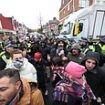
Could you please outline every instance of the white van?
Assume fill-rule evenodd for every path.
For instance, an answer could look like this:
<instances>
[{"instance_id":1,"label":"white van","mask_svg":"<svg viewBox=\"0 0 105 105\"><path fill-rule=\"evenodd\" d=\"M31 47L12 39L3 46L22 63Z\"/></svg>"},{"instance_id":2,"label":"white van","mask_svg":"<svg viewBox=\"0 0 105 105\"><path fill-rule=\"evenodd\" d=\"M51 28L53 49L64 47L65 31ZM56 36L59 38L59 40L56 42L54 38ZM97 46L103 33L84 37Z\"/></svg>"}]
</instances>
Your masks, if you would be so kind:
<instances>
[{"instance_id":1,"label":"white van","mask_svg":"<svg viewBox=\"0 0 105 105\"><path fill-rule=\"evenodd\" d=\"M65 20L62 31L61 32L61 33L65 33L65 35L69 35L70 39L72 37L75 39L80 39L81 37L90 38L97 39L102 36L105 36L105 4L103 1L102 3L98 2L100 3L95 3L95 4L86 8L80 9L79 11L72 13L74 14L70 14L70 16Z\"/></svg>"}]
</instances>

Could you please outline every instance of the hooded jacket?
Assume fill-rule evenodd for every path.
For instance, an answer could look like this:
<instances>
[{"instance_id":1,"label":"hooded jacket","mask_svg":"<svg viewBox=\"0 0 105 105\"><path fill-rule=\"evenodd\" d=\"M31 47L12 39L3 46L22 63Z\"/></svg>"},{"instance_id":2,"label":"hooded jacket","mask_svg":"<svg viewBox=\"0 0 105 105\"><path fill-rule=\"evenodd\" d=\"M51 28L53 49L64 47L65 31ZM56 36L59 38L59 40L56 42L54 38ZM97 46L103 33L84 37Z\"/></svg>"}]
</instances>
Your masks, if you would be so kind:
<instances>
[{"instance_id":1,"label":"hooded jacket","mask_svg":"<svg viewBox=\"0 0 105 105\"><path fill-rule=\"evenodd\" d=\"M100 97L102 100L104 104L105 102L105 72L99 67L100 61L100 54L97 52L95 52L89 51L85 56L81 63L81 64L85 66L85 64L86 60L91 59L95 60L96 61L96 65L94 69L90 71L86 70L88 71L85 73L85 75L87 82L90 86L93 92L96 97ZM96 105L98 105L97 103Z\"/></svg>"},{"instance_id":2,"label":"hooded jacket","mask_svg":"<svg viewBox=\"0 0 105 105\"><path fill-rule=\"evenodd\" d=\"M28 63L28 59L24 58L22 67L18 70L21 70L19 72L21 77L29 80L33 82L37 83L37 72L34 66L29 62ZM11 63L5 68L15 68L16 70L16 68L13 63Z\"/></svg>"},{"instance_id":3,"label":"hooded jacket","mask_svg":"<svg viewBox=\"0 0 105 105\"><path fill-rule=\"evenodd\" d=\"M100 54L97 52L95 52L89 51L84 57L82 61L81 60L81 64L85 66L85 61L90 58L94 60L95 60L97 65L95 66L99 66L100 62Z\"/></svg>"},{"instance_id":4,"label":"hooded jacket","mask_svg":"<svg viewBox=\"0 0 105 105\"><path fill-rule=\"evenodd\" d=\"M54 105L62 105L61 102L61 101L66 103L68 103L64 105L90 105L90 102L93 96L92 95L91 90L85 79L85 77L83 75L86 71L85 67L80 65L81 64L76 63L72 61L68 63L65 69L65 73L63 74L67 73L60 82L58 82L54 90L54 94L53 94L55 102L54 100L55 103L56 101L56 100L60 102L59 104L55 104L54 102ZM60 95L64 93L66 93L68 95L66 96L65 95L65 94L63 95L65 96ZM69 97L67 99L63 97L65 97ZM61 91L61 93L61 94L58 93L60 93L59 91ZM85 98L84 96L85 94ZM63 100L60 100L61 99Z\"/></svg>"},{"instance_id":5,"label":"hooded jacket","mask_svg":"<svg viewBox=\"0 0 105 105\"><path fill-rule=\"evenodd\" d=\"M23 86L22 91L22 95L20 96L21 95L17 93L17 94L14 98L10 103L11 104L6 104L9 105L44 105L44 102L42 94L40 90L36 87L33 89L31 87L30 82L24 79L22 79L22 88Z\"/></svg>"},{"instance_id":6,"label":"hooded jacket","mask_svg":"<svg viewBox=\"0 0 105 105\"><path fill-rule=\"evenodd\" d=\"M24 95L23 96L17 105L29 105L27 104L32 105L44 105L44 102L43 97L41 91L37 88L32 91L28 81L26 80L22 81L23 83L23 90L24 88L23 92L24 90Z\"/></svg>"},{"instance_id":7,"label":"hooded jacket","mask_svg":"<svg viewBox=\"0 0 105 105\"><path fill-rule=\"evenodd\" d=\"M50 54L51 58L53 58L55 56L62 56L60 55L59 54L61 50L60 48L59 50L58 44L61 42L63 42L64 46L62 50L64 51L64 55L66 56L67 55L67 51L66 46L67 48L67 44L63 39L59 39L56 44L54 48L51 49Z\"/></svg>"}]
</instances>

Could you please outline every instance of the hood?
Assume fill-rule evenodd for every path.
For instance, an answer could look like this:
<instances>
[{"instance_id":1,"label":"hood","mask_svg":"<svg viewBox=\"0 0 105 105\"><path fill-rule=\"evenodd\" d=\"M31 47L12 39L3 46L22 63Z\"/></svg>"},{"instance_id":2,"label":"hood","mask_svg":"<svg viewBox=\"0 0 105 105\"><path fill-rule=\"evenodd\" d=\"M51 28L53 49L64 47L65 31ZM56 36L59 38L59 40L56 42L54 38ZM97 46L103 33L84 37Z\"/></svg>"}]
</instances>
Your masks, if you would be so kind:
<instances>
[{"instance_id":1,"label":"hood","mask_svg":"<svg viewBox=\"0 0 105 105\"><path fill-rule=\"evenodd\" d=\"M81 78L82 76L86 71L85 67L75 62L71 61L72 62L69 62L65 69L66 72L70 75L75 78Z\"/></svg>"},{"instance_id":2,"label":"hood","mask_svg":"<svg viewBox=\"0 0 105 105\"><path fill-rule=\"evenodd\" d=\"M56 48L60 42L63 42L64 43L64 47L65 49L67 44L64 39L59 39L56 44Z\"/></svg>"},{"instance_id":3,"label":"hood","mask_svg":"<svg viewBox=\"0 0 105 105\"><path fill-rule=\"evenodd\" d=\"M80 50L81 48L81 47L78 43L74 43L71 47L71 49L76 49Z\"/></svg>"},{"instance_id":4,"label":"hood","mask_svg":"<svg viewBox=\"0 0 105 105\"><path fill-rule=\"evenodd\" d=\"M24 65L23 66L26 64L28 64L28 59L26 58L25 57L23 61Z\"/></svg>"},{"instance_id":5,"label":"hood","mask_svg":"<svg viewBox=\"0 0 105 105\"><path fill-rule=\"evenodd\" d=\"M88 59L92 59L96 61L96 66L99 65L100 59L100 54L97 52L95 52L89 51L84 57L81 63L81 64L85 66L85 61Z\"/></svg>"}]
</instances>

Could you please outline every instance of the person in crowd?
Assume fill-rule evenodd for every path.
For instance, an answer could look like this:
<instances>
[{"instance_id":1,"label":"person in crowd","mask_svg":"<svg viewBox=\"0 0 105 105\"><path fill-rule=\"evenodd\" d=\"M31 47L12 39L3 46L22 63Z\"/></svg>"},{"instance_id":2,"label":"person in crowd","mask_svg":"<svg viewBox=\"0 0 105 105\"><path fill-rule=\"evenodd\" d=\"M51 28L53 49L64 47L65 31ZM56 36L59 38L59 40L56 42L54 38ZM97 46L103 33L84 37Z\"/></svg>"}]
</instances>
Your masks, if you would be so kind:
<instances>
[{"instance_id":1,"label":"person in crowd","mask_svg":"<svg viewBox=\"0 0 105 105\"><path fill-rule=\"evenodd\" d=\"M15 68L21 70L19 72L21 77L28 79L29 79L34 82L37 83L37 72L34 66L29 62L28 61L23 55L23 52L20 50L16 50L12 53L11 57L12 59L12 63L11 63L5 68Z\"/></svg>"},{"instance_id":2,"label":"person in crowd","mask_svg":"<svg viewBox=\"0 0 105 105\"><path fill-rule=\"evenodd\" d=\"M105 38L100 38L99 45L101 49L102 54L105 56Z\"/></svg>"},{"instance_id":3,"label":"person in crowd","mask_svg":"<svg viewBox=\"0 0 105 105\"><path fill-rule=\"evenodd\" d=\"M51 59L55 56L59 56L62 57L67 55L67 50L66 46L67 44L63 39L59 39L54 48L52 48L50 53Z\"/></svg>"},{"instance_id":4,"label":"person in crowd","mask_svg":"<svg viewBox=\"0 0 105 105\"><path fill-rule=\"evenodd\" d=\"M85 67L80 65L81 64L75 63L77 62L70 61L65 68L65 73L63 73L64 75L62 80L57 83L55 88L54 89L53 95L54 101L53 105L90 105L91 99L95 97L94 96L89 86L86 81L85 76L84 78L84 74L86 71Z\"/></svg>"},{"instance_id":5,"label":"person in crowd","mask_svg":"<svg viewBox=\"0 0 105 105\"><path fill-rule=\"evenodd\" d=\"M87 47L84 51L83 53L85 54L89 51L97 52L101 53L102 51L101 46L100 48L99 43L95 42L91 39L88 39L88 43Z\"/></svg>"},{"instance_id":6,"label":"person in crowd","mask_svg":"<svg viewBox=\"0 0 105 105\"><path fill-rule=\"evenodd\" d=\"M11 58L11 54L15 49L13 44L8 44L4 47L6 48L0 53L0 57L3 59L6 64L7 65L12 62Z\"/></svg>"},{"instance_id":7,"label":"person in crowd","mask_svg":"<svg viewBox=\"0 0 105 105\"><path fill-rule=\"evenodd\" d=\"M33 57L34 57L34 53L37 52L41 52L41 50L39 42L40 41L37 37L35 40L35 37L31 44L31 49L30 56Z\"/></svg>"},{"instance_id":8,"label":"person in crowd","mask_svg":"<svg viewBox=\"0 0 105 105\"><path fill-rule=\"evenodd\" d=\"M6 63L2 58L1 56L0 58L0 70L1 70L5 69L6 65Z\"/></svg>"},{"instance_id":9,"label":"person in crowd","mask_svg":"<svg viewBox=\"0 0 105 105\"><path fill-rule=\"evenodd\" d=\"M100 63L101 59L100 58L100 54L98 52L94 52L90 51L84 56L84 58L81 63L83 65L86 67L87 71L85 74L85 75L87 82L90 86L96 98L97 99L93 101L92 104L93 105L99 105L103 103L105 104L105 71L100 68Z\"/></svg>"},{"instance_id":10,"label":"person in crowd","mask_svg":"<svg viewBox=\"0 0 105 105\"><path fill-rule=\"evenodd\" d=\"M41 88L41 90L43 94L44 96L45 94L47 89L46 88L46 83L47 77L46 70L46 66L52 65L50 64L52 63L48 62L42 58L42 54L40 52L36 52L34 55L34 58L32 62L31 62L36 69L37 73L38 86L40 90Z\"/></svg>"},{"instance_id":11,"label":"person in crowd","mask_svg":"<svg viewBox=\"0 0 105 105\"><path fill-rule=\"evenodd\" d=\"M11 69L13 68L9 69L5 69L1 71L0 72L0 105L44 105L44 102L43 97L41 92L37 87L35 84L34 86L32 82L29 81L31 80L27 80L20 78L19 70L15 69Z\"/></svg>"},{"instance_id":12,"label":"person in crowd","mask_svg":"<svg viewBox=\"0 0 105 105\"><path fill-rule=\"evenodd\" d=\"M73 61L79 63L80 65L82 58L83 60L84 55L81 51L81 48L79 44L77 43L76 43L72 45L70 51L69 51L67 56L69 60L69 61Z\"/></svg>"},{"instance_id":13,"label":"person in crowd","mask_svg":"<svg viewBox=\"0 0 105 105\"><path fill-rule=\"evenodd\" d=\"M44 41L41 41L40 45L41 49L41 52L43 59L46 59L44 60L48 61L47 57L50 56L51 44L48 43L47 45L47 40L42 40Z\"/></svg>"},{"instance_id":14,"label":"person in crowd","mask_svg":"<svg viewBox=\"0 0 105 105\"><path fill-rule=\"evenodd\" d=\"M11 44L11 40L9 39L11 39L9 34L4 34L4 32L1 36L1 41L2 39L3 45L4 47L9 44Z\"/></svg>"},{"instance_id":15,"label":"person in crowd","mask_svg":"<svg viewBox=\"0 0 105 105\"><path fill-rule=\"evenodd\" d=\"M65 71L65 67L67 64L69 62L67 57L64 57L62 58L58 56L54 56L56 57L53 57L52 62L52 67L51 65L52 73L52 84L54 88L58 82L62 79L62 75Z\"/></svg>"},{"instance_id":16,"label":"person in crowd","mask_svg":"<svg viewBox=\"0 0 105 105\"><path fill-rule=\"evenodd\" d=\"M65 72L64 71L64 64L63 66L61 57L57 56L55 56L54 58L53 56L52 63L52 68L51 66L52 70L52 86L55 87L58 82L62 79L62 77L61 73Z\"/></svg>"},{"instance_id":17,"label":"person in crowd","mask_svg":"<svg viewBox=\"0 0 105 105\"><path fill-rule=\"evenodd\" d=\"M79 45L81 46L81 50L84 54L84 52L87 48L88 46L88 42L87 38L83 38L83 36L79 41Z\"/></svg>"},{"instance_id":18,"label":"person in crowd","mask_svg":"<svg viewBox=\"0 0 105 105\"><path fill-rule=\"evenodd\" d=\"M3 42L0 41L0 55L3 51Z\"/></svg>"},{"instance_id":19,"label":"person in crowd","mask_svg":"<svg viewBox=\"0 0 105 105\"><path fill-rule=\"evenodd\" d=\"M28 54L28 50L26 46L24 44L22 47L21 45L18 49L22 51L23 55L23 57L27 58L30 63L31 61L33 57L32 57Z\"/></svg>"},{"instance_id":20,"label":"person in crowd","mask_svg":"<svg viewBox=\"0 0 105 105\"><path fill-rule=\"evenodd\" d=\"M46 59L46 62L48 62L51 60L50 57L51 59L50 55L50 51L52 47L53 46L49 43L51 42L47 43L48 41L48 39L45 39L41 41L40 44L42 57L45 61ZM51 71L50 66L46 66L46 70L48 79L48 81L50 81Z\"/></svg>"}]
</instances>

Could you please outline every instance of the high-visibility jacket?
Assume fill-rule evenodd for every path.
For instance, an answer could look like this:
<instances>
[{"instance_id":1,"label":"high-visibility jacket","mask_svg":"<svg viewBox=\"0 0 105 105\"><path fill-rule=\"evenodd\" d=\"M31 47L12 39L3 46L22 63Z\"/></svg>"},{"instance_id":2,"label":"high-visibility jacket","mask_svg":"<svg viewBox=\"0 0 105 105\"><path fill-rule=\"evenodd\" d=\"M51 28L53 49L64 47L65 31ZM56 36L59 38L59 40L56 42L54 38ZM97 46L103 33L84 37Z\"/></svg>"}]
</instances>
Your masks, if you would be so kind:
<instances>
[{"instance_id":1,"label":"high-visibility jacket","mask_svg":"<svg viewBox=\"0 0 105 105\"><path fill-rule=\"evenodd\" d=\"M95 51L95 46L93 45L89 45L89 49L93 51L94 53Z\"/></svg>"},{"instance_id":2,"label":"high-visibility jacket","mask_svg":"<svg viewBox=\"0 0 105 105\"><path fill-rule=\"evenodd\" d=\"M0 53L0 58L1 56L4 61L5 61L6 65L10 64L11 62L12 64L12 60L11 57L9 58L6 57L5 52L6 51L4 51Z\"/></svg>"},{"instance_id":3,"label":"high-visibility jacket","mask_svg":"<svg viewBox=\"0 0 105 105\"><path fill-rule=\"evenodd\" d=\"M102 54L104 54L105 56L105 45L103 45L99 44L100 48L101 46Z\"/></svg>"}]
</instances>

